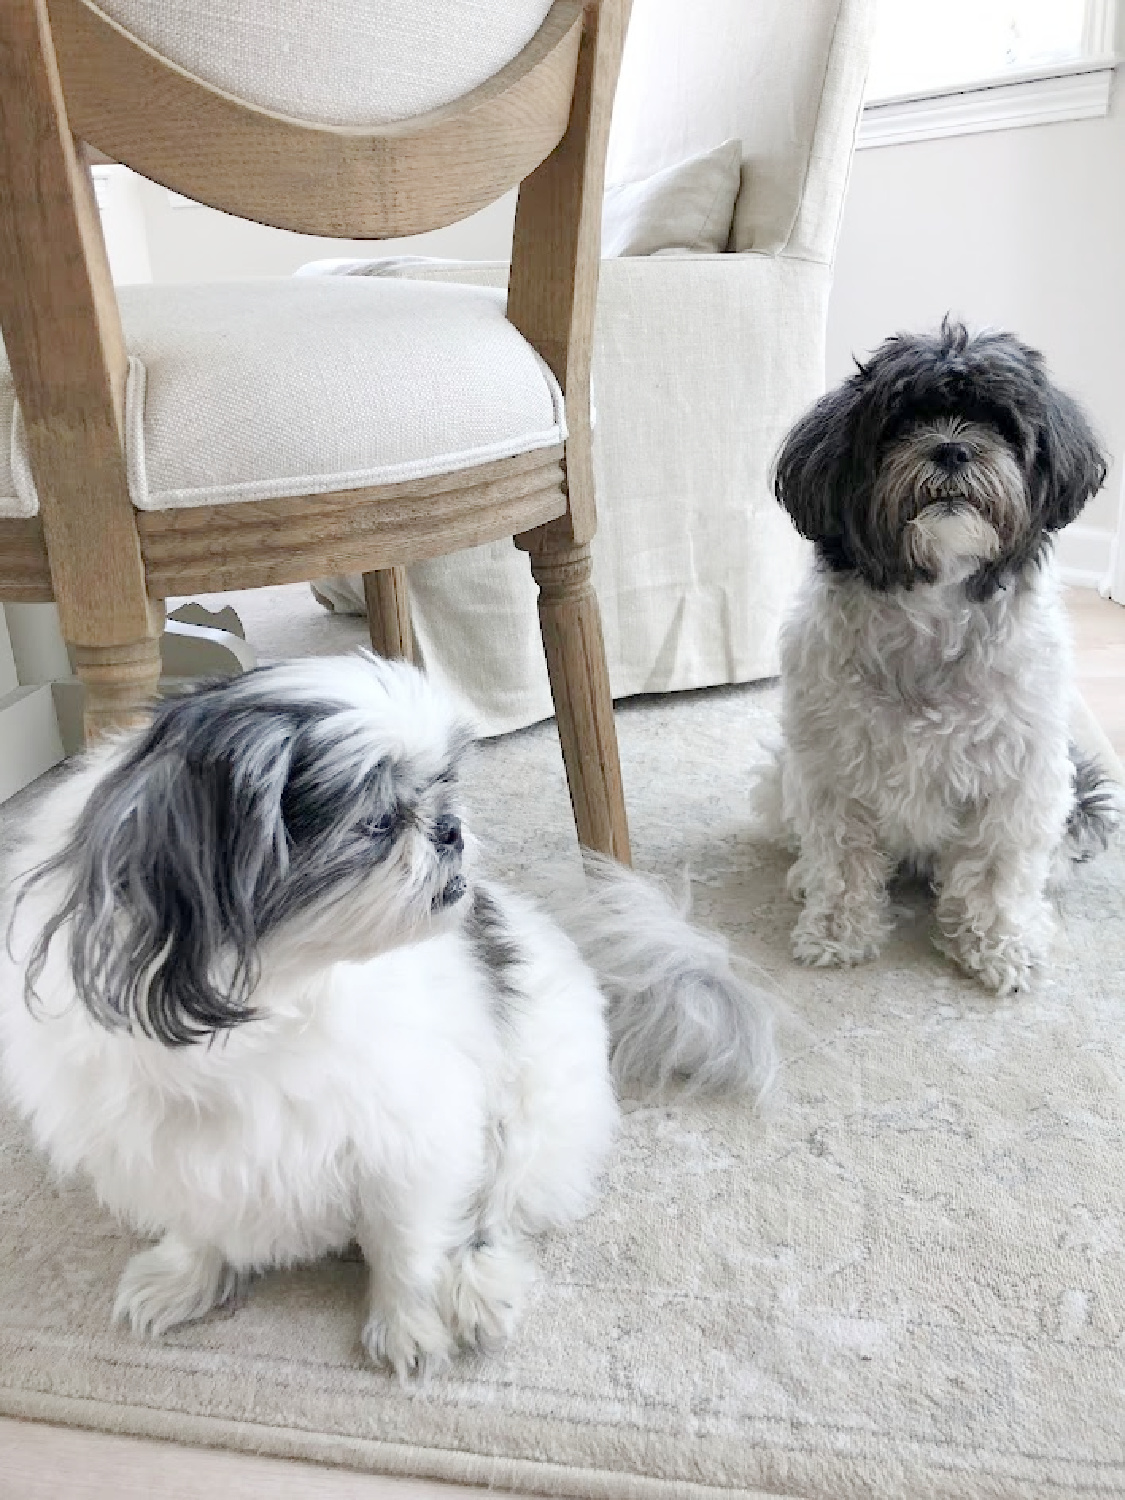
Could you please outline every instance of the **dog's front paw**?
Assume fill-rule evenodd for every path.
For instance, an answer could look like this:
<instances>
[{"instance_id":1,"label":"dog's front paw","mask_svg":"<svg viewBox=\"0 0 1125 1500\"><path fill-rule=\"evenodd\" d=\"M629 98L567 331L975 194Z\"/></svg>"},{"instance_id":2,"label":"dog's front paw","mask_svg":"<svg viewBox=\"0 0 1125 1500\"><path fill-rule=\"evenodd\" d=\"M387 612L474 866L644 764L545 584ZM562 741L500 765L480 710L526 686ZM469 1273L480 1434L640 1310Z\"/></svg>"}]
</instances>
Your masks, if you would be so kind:
<instances>
[{"instance_id":1,"label":"dog's front paw","mask_svg":"<svg viewBox=\"0 0 1125 1500\"><path fill-rule=\"evenodd\" d=\"M191 1247L168 1235L159 1245L131 1257L120 1280L113 1310L113 1321L127 1323L135 1334L159 1336L175 1326L203 1318L213 1307L239 1296L246 1282L225 1262L218 1250Z\"/></svg>"},{"instance_id":2,"label":"dog's front paw","mask_svg":"<svg viewBox=\"0 0 1125 1500\"><path fill-rule=\"evenodd\" d=\"M806 965L818 967L833 967L848 966L870 961L879 955L889 927L880 911L828 911L806 908L799 916L792 935L791 948L794 958Z\"/></svg>"},{"instance_id":3,"label":"dog's front paw","mask_svg":"<svg viewBox=\"0 0 1125 1500\"><path fill-rule=\"evenodd\" d=\"M1041 963L1041 955L1018 937L1011 935L982 935L969 933L960 935L955 942L943 937L936 940L939 949L954 959L964 971L976 979L987 989L1001 996L1029 990Z\"/></svg>"},{"instance_id":4,"label":"dog's front paw","mask_svg":"<svg viewBox=\"0 0 1125 1500\"><path fill-rule=\"evenodd\" d=\"M442 1292L443 1313L461 1344L487 1352L493 1351L511 1336L520 1318L527 1294L535 1278L535 1268L515 1246L483 1243L471 1247L450 1259Z\"/></svg>"},{"instance_id":5,"label":"dog's front paw","mask_svg":"<svg viewBox=\"0 0 1125 1500\"><path fill-rule=\"evenodd\" d=\"M373 1310L369 1316L362 1333L363 1346L372 1361L390 1368L403 1382L412 1377L423 1380L447 1365L456 1347L453 1335L432 1303L418 1298L406 1305L387 1310Z\"/></svg>"}]
</instances>

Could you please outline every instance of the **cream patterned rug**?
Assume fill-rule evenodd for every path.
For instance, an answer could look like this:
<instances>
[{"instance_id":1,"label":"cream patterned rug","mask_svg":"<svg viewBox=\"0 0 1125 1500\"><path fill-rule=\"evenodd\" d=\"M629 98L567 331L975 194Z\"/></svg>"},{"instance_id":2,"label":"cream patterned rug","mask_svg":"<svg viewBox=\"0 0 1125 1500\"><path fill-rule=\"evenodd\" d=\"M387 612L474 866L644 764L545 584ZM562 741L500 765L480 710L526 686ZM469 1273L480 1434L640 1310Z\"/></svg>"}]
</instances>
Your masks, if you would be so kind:
<instances>
[{"instance_id":1,"label":"cream patterned rug","mask_svg":"<svg viewBox=\"0 0 1125 1500\"><path fill-rule=\"evenodd\" d=\"M1125 860L1121 849L1082 869L1061 910L1053 973L1036 994L998 1003L956 975L931 947L925 893L903 888L897 933L880 963L845 974L800 971L787 957L794 908L784 894L785 859L747 836L746 760L771 719L771 694L750 687L629 704L619 714L637 865L669 874L691 867L698 914L762 961L785 996L780 1087L763 1114L731 1103L631 1107L600 1207L578 1229L541 1244L542 1279L518 1338L498 1359L471 1358L418 1391L365 1367L358 1342L362 1268L342 1261L260 1279L243 1308L149 1344L106 1327L115 1279L134 1246L80 1186L54 1183L16 1125L4 1120L0 1172L0 1413L575 1497L789 1496L809 1500L1044 1500L1125 1495ZM481 747L470 797L497 868L525 884L547 883L575 854L554 729L548 724ZM8 820L33 815L34 797L23 797Z\"/></svg>"}]
</instances>

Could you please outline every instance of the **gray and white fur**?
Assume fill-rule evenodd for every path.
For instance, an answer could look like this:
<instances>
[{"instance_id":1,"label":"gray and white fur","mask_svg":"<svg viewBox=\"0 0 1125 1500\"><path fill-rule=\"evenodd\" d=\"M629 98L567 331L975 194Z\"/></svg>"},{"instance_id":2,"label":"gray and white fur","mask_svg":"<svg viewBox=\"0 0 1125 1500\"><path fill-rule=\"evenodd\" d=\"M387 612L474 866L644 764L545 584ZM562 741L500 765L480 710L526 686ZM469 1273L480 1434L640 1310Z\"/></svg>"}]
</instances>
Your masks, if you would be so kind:
<instances>
[{"instance_id":1,"label":"gray and white fur","mask_svg":"<svg viewBox=\"0 0 1125 1500\"><path fill-rule=\"evenodd\" d=\"M1105 480L1106 460L1083 412L1049 379L1040 355L1006 332L976 334L947 319L937 335L892 337L794 427L776 460L775 492L801 532L816 544L816 562L783 629L780 813L797 855L788 884L803 906L793 934L793 954L808 965L853 964L878 955L891 927L887 880L902 862L929 871L934 885L939 946L992 991L1022 990L1045 959L1053 926L1048 891L1071 864L1104 846L1121 818L1121 796L1101 770L1069 748L1072 654L1051 556L1053 534L1073 519Z\"/></svg>"},{"instance_id":2,"label":"gray and white fur","mask_svg":"<svg viewBox=\"0 0 1125 1500\"><path fill-rule=\"evenodd\" d=\"M752 1002L760 987L745 977L746 960L733 961L726 939L689 923L690 898L686 890L680 902L656 882L625 871L613 861L587 852L584 856L586 880L568 901L558 900L553 908L597 976L606 999L614 1076L622 1088L660 1094L675 1085L682 1093L740 1092L759 1098L771 1088L776 1064L771 1006Z\"/></svg>"},{"instance_id":3,"label":"gray and white fur","mask_svg":"<svg viewBox=\"0 0 1125 1500\"><path fill-rule=\"evenodd\" d=\"M205 1315L255 1272L359 1245L371 1271L362 1340L371 1357L404 1375L441 1365L460 1345L491 1345L513 1330L530 1275L529 1238L580 1215L590 1203L619 1118L609 1059L620 1082L653 1085L684 1074L702 1086L759 1088L773 1061L765 994L735 977L725 959L641 881L615 866L592 872L599 896L570 910L574 938L526 899L478 876L458 786L458 767L473 738L451 705L410 667L362 656L266 668L161 704L149 726L99 749L49 797L14 868L7 952L0 961L0 1057L9 1090L57 1170L84 1173L105 1205L157 1244L132 1256L120 1281L114 1314L142 1334ZM575 941L594 959L646 948L646 964L613 968L604 991ZM714 1001L705 1015L696 996L709 986Z\"/></svg>"}]
</instances>

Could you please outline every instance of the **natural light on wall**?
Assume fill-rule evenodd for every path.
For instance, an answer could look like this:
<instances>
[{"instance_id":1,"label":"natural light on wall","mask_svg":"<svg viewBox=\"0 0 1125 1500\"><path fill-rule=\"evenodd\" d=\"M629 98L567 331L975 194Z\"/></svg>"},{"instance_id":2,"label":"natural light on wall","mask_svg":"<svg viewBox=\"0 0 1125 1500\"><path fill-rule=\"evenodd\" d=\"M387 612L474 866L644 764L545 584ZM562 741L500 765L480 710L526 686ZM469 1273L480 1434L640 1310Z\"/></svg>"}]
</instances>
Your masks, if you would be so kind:
<instances>
[{"instance_id":1,"label":"natural light on wall","mask_svg":"<svg viewBox=\"0 0 1125 1500\"><path fill-rule=\"evenodd\" d=\"M875 45L866 98L871 101L987 80L1001 80L1005 75L1081 59L1089 49L1088 16L1089 0L939 0L880 0Z\"/></svg>"}]
</instances>

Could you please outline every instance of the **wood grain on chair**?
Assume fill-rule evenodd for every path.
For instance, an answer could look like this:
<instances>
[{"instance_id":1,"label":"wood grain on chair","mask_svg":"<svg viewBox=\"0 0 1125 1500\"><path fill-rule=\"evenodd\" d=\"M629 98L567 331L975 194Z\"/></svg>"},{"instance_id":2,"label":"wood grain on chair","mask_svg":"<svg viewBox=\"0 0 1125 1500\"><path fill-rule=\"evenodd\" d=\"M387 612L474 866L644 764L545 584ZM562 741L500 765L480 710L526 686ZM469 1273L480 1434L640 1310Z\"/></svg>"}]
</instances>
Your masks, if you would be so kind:
<instances>
[{"instance_id":1,"label":"wood grain on chair","mask_svg":"<svg viewBox=\"0 0 1125 1500\"><path fill-rule=\"evenodd\" d=\"M255 107L190 74L123 30L88 0L5 0L0 15L0 313L42 514L30 520L0 519L0 599L55 600L86 691L88 733L135 720L157 688L163 597L304 580L338 572L364 573L375 647L404 656L412 651L404 565L512 535L527 552L540 589L541 626L580 842L628 861L629 846L600 616L591 583L589 545L596 523L589 418L589 377L606 143L630 0L556 0L536 35L511 63L459 100L415 117L375 127L320 125ZM89 178L73 137L169 188L244 218L311 234L380 238L418 233L457 221L520 182L508 317L553 370L564 392L569 435L566 444L431 478L330 493L142 512L133 508L127 487L123 424L126 349Z\"/></svg>"}]
</instances>

